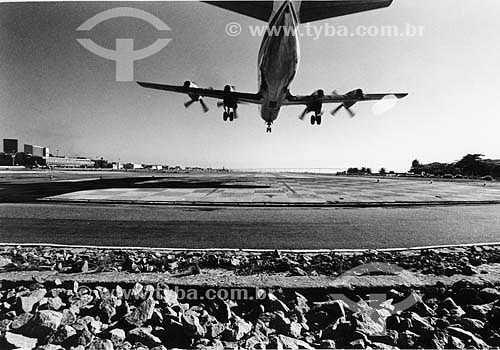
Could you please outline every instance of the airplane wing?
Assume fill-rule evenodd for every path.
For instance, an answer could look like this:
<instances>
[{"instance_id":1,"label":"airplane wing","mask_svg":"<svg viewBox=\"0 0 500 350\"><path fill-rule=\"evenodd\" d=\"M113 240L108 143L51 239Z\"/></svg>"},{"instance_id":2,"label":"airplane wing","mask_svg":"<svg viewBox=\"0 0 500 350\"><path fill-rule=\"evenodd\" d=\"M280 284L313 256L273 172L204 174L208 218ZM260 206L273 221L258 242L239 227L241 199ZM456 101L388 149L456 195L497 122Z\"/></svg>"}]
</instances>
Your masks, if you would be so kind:
<instances>
[{"instance_id":1,"label":"airplane wing","mask_svg":"<svg viewBox=\"0 0 500 350\"><path fill-rule=\"evenodd\" d=\"M311 95L299 96L289 96L283 103L283 105L309 105L313 103L339 103L348 105L349 104L353 105L355 103L363 101L367 101L380 100L386 97L393 96L398 99L404 98L409 94L405 93L387 93L365 94L359 90L354 91L343 95L336 94L319 96L315 94Z\"/></svg>"},{"instance_id":2,"label":"airplane wing","mask_svg":"<svg viewBox=\"0 0 500 350\"><path fill-rule=\"evenodd\" d=\"M393 0L324 0L320 1L310 0L312 1L302 0L300 7L300 11L299 15L300 23L304 23L361 12L387 7L391 4ZM264 21L268 21L273 11L273 1L243 1L203 1L209 4L251 17Z\"/></svg>"},{"instance_id":3,"label":"airplane wing","mask_svg":"<svg viewBox=\"0 0 500 350\"><path fill-rule=\"evenodd\" d=\"M190 82L187 82L183 85L178 86L174 85L168 85L145 82L136 82L141 86L147 88L180 93L188 95L194 100L205 97L223 100L230 100L236 103L241 103L239 102L254 104L260 104L262 99L259 94L239 92L233 90L228 84L223 91L209 88L200 88Z\"/></svg>"}]
</instances>

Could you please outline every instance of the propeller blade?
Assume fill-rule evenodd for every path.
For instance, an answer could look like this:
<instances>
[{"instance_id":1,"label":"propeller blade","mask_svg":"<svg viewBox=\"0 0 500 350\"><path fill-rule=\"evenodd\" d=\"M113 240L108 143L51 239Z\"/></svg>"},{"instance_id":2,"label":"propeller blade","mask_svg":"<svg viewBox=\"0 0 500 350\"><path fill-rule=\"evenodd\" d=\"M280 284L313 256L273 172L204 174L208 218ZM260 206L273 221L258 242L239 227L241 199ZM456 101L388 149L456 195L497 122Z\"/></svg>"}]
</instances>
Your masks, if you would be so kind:
<instances>
[{"instance_id":1,"label":"propeller blade","mask_svg":"<svg viewBox=\"0 0 500 350\"><path fill-rule=\"evenodd\" d=\"M217 107L219 107L219 108L223 106L225 104L221 101L218 101L217 103Z\"/></svg>"},{"instance_id":2,"label":"propeller blade","mask_svg":"<svg viewBox=\"0 0 500 350\"><path fill-rule=\"evenodd\" d=\"M299 119L302 120L304 119L308 111L308 110L306 107L300 115L299 114Z\"/></svg>"},{"instance_id":3,"label":"propeller blade","mask_svg":"<svg viewBox=\"0 0 500 350\"><path fill-rule=\"evenodd\" d=\"M210 110L209 109L202 98L200 98L199 101L202 107L204 113L206 113Z\"/></svg>"},{"instance_id":4,"label":"propeller blade","mask_svg":"<svg viewBox=\"0 0 500 350\"><path fill-rule=\"evenodd\" d=\"M191 106L195 101L196 100L189 100L188 102L187 100L184 104L185 108L187 108Z\"/></svg>"},{"instance_id":5,"label":"propeller blade","mask_svg":"<svg viewBox=\"0 0 500 350\"><path fill-rule=\"evenodd\" d=\"M350 117L351 118L352 118L356 115L355 114L351 109L346 107L347 108L345 108L348 113L349 113Z\"/></svg>"},{"instance_id":6,"label":"propeller blade","mask_svg":"<svg viewBox=\"0 0 500 350\"><path fill-rule=\"evenodd\" d=\"M343 106L343 104L338 105L336 108L329 113L333 116L335 116L335 115Z\"/></svg>"}]
</instances>

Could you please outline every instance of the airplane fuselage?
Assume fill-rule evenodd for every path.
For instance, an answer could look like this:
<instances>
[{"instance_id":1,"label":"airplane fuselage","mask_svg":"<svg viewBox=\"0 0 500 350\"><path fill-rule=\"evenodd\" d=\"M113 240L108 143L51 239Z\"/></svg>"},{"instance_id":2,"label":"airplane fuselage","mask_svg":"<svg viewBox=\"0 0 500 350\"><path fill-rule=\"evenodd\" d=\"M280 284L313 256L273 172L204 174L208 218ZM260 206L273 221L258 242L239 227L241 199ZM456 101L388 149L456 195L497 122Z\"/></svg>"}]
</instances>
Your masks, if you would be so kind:
<instances>
[{"instance_id":1,"label":"airplane fuselage","mask_svg":"<svg viewBox=\"0 0 500 350\"><path fill-rule=\"evenodd\" d=\"M298 1L283 0L285 1L275 1L273 13L270 19L268 28L262 41L258 56L259 82L259 92L262 96L261 113L261 117L269 126L277 117L284 99L289 95L289 87L296 73L298 67L300 56L299 52L298 29L299 22L297 14L301 3Z\"/></svg>"}]
</instances>

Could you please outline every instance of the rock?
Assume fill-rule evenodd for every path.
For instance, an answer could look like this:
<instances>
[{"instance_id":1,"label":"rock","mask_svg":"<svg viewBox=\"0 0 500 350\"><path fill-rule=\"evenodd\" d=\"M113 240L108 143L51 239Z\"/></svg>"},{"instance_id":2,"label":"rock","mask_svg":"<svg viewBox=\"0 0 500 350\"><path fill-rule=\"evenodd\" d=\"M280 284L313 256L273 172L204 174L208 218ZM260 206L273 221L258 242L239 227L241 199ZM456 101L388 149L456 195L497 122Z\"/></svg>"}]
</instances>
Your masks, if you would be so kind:
<instances>
[{"instance_id":1,"label":"rock","mask_svg":"<svg viewBox=\"0 0 500 350\"><path fill-rule=\"evenodd\" d=\"M336 346L335 341L329 339L325 339L325 340L320 341L319 345L318 343L320 349L336 349Z\"/></svg>"},{"instance_id":2,"label":"rock","mask_svg":"<svg viewBox=\"0 0 500 350\"><path fill-rule=\"evenodd\" d=\"M300 349L309 349L313 350L314 348L307 343L305 341L293 338L283 335L279 334L281 335L278 335L278 338L284 349L293 349L291 350Z\"/></svg>"},{"instance_id":3,"label":"rock","mask_svg":"<svg viewBox=\"0 0 500 350\"><path fill-rule=\"evenodd\" d=\"M448 339L447 348L452 349L465 349L466 347L466 345L460 339L460 338L453 336L449 336Z\"/></svg>"},{"instance_id":4,"label":"rock","mask_svg":"<svg viewBox=\"0 0 500 350\"><path fill-rule=\"evenodd\" d=\"M89 294L83 294L79 296L73 296L68 299L68 303L70 306L73 312L78 313L80 312L80 309L90 304L93 300L93 296Z\"/></svg>"},{"instance_id":5,"label":"rock","mask_svg":"<svg viewBox=\"0 0 500 350\"><path fill-rule=\"evenodd\" d=\"M75 322L77 318L75 313L71 310L69 309L65 309L63 310L62 311L62 315L61 324L64 325L71 325Z\"/></svg>"},{"instance_id":6,"label":"rock","mask_svg":"<svg viewBox=\"0 0 500 350\"><path fill-rule=\"evenodd\" d=\"M300 338L302 329L303 328L301 324L297 322L294 321L290 323L288 332L286 333L292 337L296 338Z\"/></svg>"},{"instance_id":7,"label":"rock","mask_svg":"<svg viewBox=\"0 0 500 350\"><path fill-rule=\"evenodd\" d=\"M229 341L238 341L251 332L252 328L252 324L237 316L235 316L230 327L226 329L223 333L223 338Z\"/></svg>"},{"instance_id":8,"label":"rock","mask_svg":"<svg viewBox=\"0 0 500 350\"><path fill-rule=\"evenodd\" d=\"M216 338L223 333L226 328L224 325L217 321L217 320L214 316L213 319L212 319L204 325L207 330L206 336L210 339L214 339Z\"/></svg>"},{"instance_id":9,"label":"rock","mask_svg":"<svg viewBox=\"0 0 500 350\"><path fill-rule=\"evenodd\" d=\"M167 289L162 289L160 293L160 301L167 305L171 307L172 306L178 304L178 296L176 291Z\"/></svg>"},{"instance_id":10,"label":"rock","mask_svg":"<svg viewBox=\"0 0 500 350\"><path fill-rule=\"evenodd\" d=\"M12 260L10 258L6 257L0 256L0 269L2 269L9 266L11 263L12 265Z\"/></svg>"},{"instance_id":11,"label":"rock","mask_svg":"<svg viewBox=\"0 0 500 350\"><path fill-rule=\"evenodd\" d=\"M23 313L13 318L9 328L15 332L22 333L22 330L29 322L34 316L33 314L29 313Z\"/></svg>"},{"instance_id":12,"label":"rock","mask_svg":"<svg viewBox=\"0 0 500 350\"><path fill-rule=\"evenodd\" d=\"M445 299L438 305L442 308L448 311L449 314L455 317L460 317L464 315L465 313L461 307L457 305L451 297L449 297Z\"/></svg>"},{"instance_id":13,"label":"rock","mask_svg":"<svg viewBox=\"0 0 500 350\"><path fill-rule=\"evenodd\" d=\"M61 323L62 317L62 313L56 311L50 310L42 310L37 312L35 316L29 323L26 327L25 335L38 338L43 338L56 331Z\"/></svg>"},{"instance_id":14,"label":"rock","mask_svg":"<svg viewBox=\"0 0 500 350\"><path fill-rule=\"evenodd\" d=\"M73 327L66 325L61 325L57 330L54 336L51 341L52 343L60 345L64 344L68 339L76 335L76 331Z\"/></svg>"},{"instance_id":15,"label":"rock","mask_svg":"<svg viewBox=\"0 0 500 350\"><path fill-rule=\"evenodd\" d=\"M122 269L123 271L132 272L138 272L141 270L139 270L137 265L132 258L128 255L127 255L122 265Z\"/></svg>"},{"instance_id":16,"label":"rock","mask_svg":"<svg viewBox=\"0 0 500 350\"><path fill-rule=\"evenodd\" d=\"M295 300L294 298L295 310L297 311L303 315L307 314L310 310L309 306L308 305L308 301L304 296L297 292L295 292Z\"/></svg>"},{"instance_id":17,"label":"rock","mask_svg":"<svg viewBox=\"0 0 500 350\"><path fill-rule=\"evenodd\" d=\"M202 327L200 323L199 318L194 311L188 310L187 311L183 313L181 317L181 321L186 333L190 336L193 337L202 337L204 336L206 332L204 328Z\"/></svg>"},{"instance_id":18,"label":"rock","mask_svg":"<svg viewBox=\"0 0 500 350\"><path fill-rule=\"evenodd\" d=\"M458 305L463 306L470 304L482 304L484 303L479 296L479 295L478 291L474 288L469 287L465 287L457 290L454 295L453 299Z\"/></svg>"},{"instance_id":19,"label":"rock","mask_svg":"<svg viewBox=\"0 0 500 350\"><path fill-rule=\"evenodd\" d=\"M420 337L420 336L408 330L406 330L402 332L401 331L398 337L398 347L406 349L410 348L414 348Z\"/></svg>"},{"instance_id":20,"label":"rock","mask_svg":"<svg viewBox=\"0 0 500 350\"><path fill-rule=\"evenodd\" d=\"M274 329L279 333L284 334L288 334L288 333L290 329L290 322L291 322L285 315L282 311L275 311L274 316L269 323L269 327Z\"/></svg>"},{"instance_id":21,"label":"rock","mask_svg":"<svg viewBox=\"0 0 500 350\"><path fill-rule=\"evenodd\" d=\"M52 310L58 311L64 304L59 296L55 297L47 298L47 303L45 304L45 308Z\"/></svg>"},{"instance_id":22,"label":"rock","mask_svg":"<svg viewBox=\"0 0 500 350\"><path fill-rule=\"evenodd\" d=\"M481 339L470 332L462 329L458 327L451 326L447 328L447 329L450 335L454 336L460 339L465 343L467 347L471 347L472 346L476 348L483 349L489 348L488 347L488 345Z\"/></svg>"},{"instance_id":23,"label":"rock","mask_svg":"<svg viewBox=\"0 0 500 350\"><path fill-rule=\"evenodd\" d=\"M499 325L500 323L500 307L498 306L493 306L488 312L486 316L489 321L494 325Z\"/></svg>"},{"instance_id":24,"label":"rock","mask_svg":"<svg viewBox=\"0 0 500 350\"><path fill-rule=\"evenodd\" d=\"M104 339L96 338L90 343L86 349L91 350L114 350L114 347L112 343L109 339Z\"/></svg>"},{"instance_id":25,"label":"rock","mask_svg":"<svg viewBox=\"0 0 500 350\"><path fill-rule=\"evenodd\" d=\"M484 288L479 291L479 296L485 303L489 303L494 302L500 299L500 292L498 289L494 288Z\"/></svg>"},{"instance_id":26,"label":"rock","mask_svg":"<svg viewBox=\"0 0 500 350\"><path fill-rule=\"evenodd\" d=\"M347 316L345 310L348 306L341 300L330 300L332 301L321 302L317 302L313 303L313 307L311 311L315 311L317 310L326 312L331 322L335 322L339 318Z\"/></svg>"},{"instance_id":27,"label":"rock","mask_svg":"<svg viewBox=\"0 0 500 350\"><path fill-rule=\"evenodd\" d=\"M23 312L28 313L32 312L34 305L40 302L46 294L47 290L43 288L38 289L34 290L22 295L17 298L17 309Z\"/></svg>"},{"instance_id":28,"label":"rock","mask_svg":"<svg viewBox=\"0 0 500 350\"><path fill-rule=\"evenodd\" d=\"M143 326L145 322L151 318L155 307L155 302L152 298L148 298L140 304L137 308L133 310L131 314L130 314L125 317L125 321L132 326L134 326L134 328Z\"/></svg>"},{"instance_id":29,"label":"rock","mask_svg":"<svg viewBox=\"0 0 500 350\"><path fill-rule=\"evenodd\" d=\"M105 323L110 323L111 319L116 315L116 307L120 304L117 298L116 297L111 295L106 297L101 300L98 307L100 316Z\"/></svg>"},{"instance_id":30,"label":"rock","mask_svg":"<svg viewBox=\"0 0 500 350\"><path fill-rule=\"evenodd\" d=\"M424 336L432 334L434 331L434 329L427 320L417 314L413 312L412 311L410 317L412 325L412 326L411 330L415 333L420 335L424 335Z\"/></svg>"},{"instance_id":31,"label":"rock","mask_svg":"<svg viewBox=\"0 0 500 350\"><path fill-rule=\"evenodd\" d=\"M456 322L466 330L472 332L477 332L483 330L485 326L484 322L481 321L477 319L469 318L459 318Z\"/></svg>"},{"instance_id":32,"label":"rock","mask_svg":"<svg viewBox=\"0 0 500 350\"><path fill-rule=\"evenodd\" d=\"M9 345L16 349L31 349L35 348L38 341L36 338L27 337L19 334L17 334L10 332L6 332L4 336L4 341Z\"/></svg>"},{"instance_id":33,"label":"rock","mask_svg":"<svg viewBox=\"0 0 500 350\"><path fill-rule=\"evenodd\" d=\"M354 326L348 321L343 317L336 320L336 321L325 328L322 333L322 339L338 340L339 339L349 339L354 332Z\"/></svg>"},{"instance_id":34,"label":"rock","mask_svg":"<svg viewBox=\"0 0 500 350\"><path fill-rule=\"evenodd\" d=\"M129 331L127 335L127 340L133 343L139 342L143 344L148 347L152 347L157 346L162 344L161 340L157 337L151 334L151 328L147 327L139 327Z\"/></svg>"},{"instance_id":35,"label":"rock","mask_svg":"<svg viewBox=\"0 0 500 350\"><path fill-rule=\"evenodd\" d=\"M299 267L294 267L290 270L290 274L293 276L306 276L307 274L304 270Z\"/></svg>"},{"instance_id":36,"label":"rock","mask_svg":"<svg viewBox=\"0 0 500 350\"><path fill-rule=\"evenodd\" d=\"M157 346L156 346L150 349L151 350L167 350L167 348L165 346L161 345Z\"/></svg>"},{"instance_id":37,"label":"rock","mask_svg":"<svg viewBox=\"0 0 500 350\"><path fill-rule=\"evenodd\" d=\"M46 345L41 345L37 346L34 350L64 350L64 348L62 346L54 344L44 344Z\"/></svg>"},{"instance_id":38,"label":"rock","mask_svg":"<svg viewBox=\"0 0 500 350\"><path fill-rule=\"evenodd\" d=\"M282 301L273 293L269 292L267 295L267 300L269 305L269 309L272 311L282 311L286 313L290 311L289 307Z\"/></svg>"},{"instance_id":39,"label":"rock","mask_svg":"<svg viewBox=\"0 0 500 350\"><path fill-rule=\"evenodd\" d=\"M386 329L385 334L369 336L369 340L373 342L381 343L392 346L396 346L398 343L398 336L399 338L398 332L392 329Z\"/></svg>"},{"instance_id":40,"label":"rock","mask_svg":"<svg viewBox=\"0 0 500 350\"><path fill-rule=\"evenodd\" d=\"M246 340L244 349L266 349L268 344L269 344L269 340L267 336L260 332L256 332Z\"/></svg>"},{"instance_id":41,"label":"rock","mask_svg":"<svg viewBox=\"0 0 500 350\"><path fill-rule=\"evenodd\" d=\"M216 299L214 302L215 309L213 313L214 317L219 321L223 323L225 323L229 322L232 316L231 310L231 306L226 300Z\"/></svg>"},{"instance_id":42,"label":"rock","mask_svg":"<svg viewBox=\"0 0 500 350\"><path fill-rule=\"evenodd\" d=\"M126 334L124 330L119 328L115 328L107 332L106 336L111 340L114 345L116 345L123 342L126 338Z\"/></svg>"}]
</instances>

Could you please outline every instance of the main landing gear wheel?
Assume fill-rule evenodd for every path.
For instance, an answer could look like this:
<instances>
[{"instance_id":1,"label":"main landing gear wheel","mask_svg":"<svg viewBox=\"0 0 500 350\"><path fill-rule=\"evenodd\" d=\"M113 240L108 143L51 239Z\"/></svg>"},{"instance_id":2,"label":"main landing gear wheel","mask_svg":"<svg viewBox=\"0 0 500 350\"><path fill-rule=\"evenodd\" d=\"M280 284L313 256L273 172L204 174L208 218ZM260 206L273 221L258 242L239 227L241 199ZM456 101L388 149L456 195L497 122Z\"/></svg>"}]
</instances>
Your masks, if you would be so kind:
<instances>
[{"instance_id":1,"label":"main landing gear wheel","mask_svg":"<svg viewBox=\"0 0 500 350\"><path fill-rule=\"evenodd\" d=\"M234 119L234 114L232 110L230 113L229 111L229 121L231 121L231 123Z\"/></svg>"},{"instance_id":2,"label":"main landing gear wheel","mask_svg":"<svg viewBox=\"0 0 500 350\"><path fill-rule=\"evenodd\" d=\"M314 115L315 114L311 115L311 120L310 118L311 125L318 124L316 125L321 125L322 118L321 114L316 114Z\"/></svg>"},{"instance_id":3,"label":"main landing gear wheel","mask_svg":"<svg viewBox=\"0 0 500 350\"><path fill-rule=\"evenodd\" d=\"M229 116L228 113L229 112L224 111L223 114L223 120L226 121L227 121Z\"/></svg>"}]
</instances>

